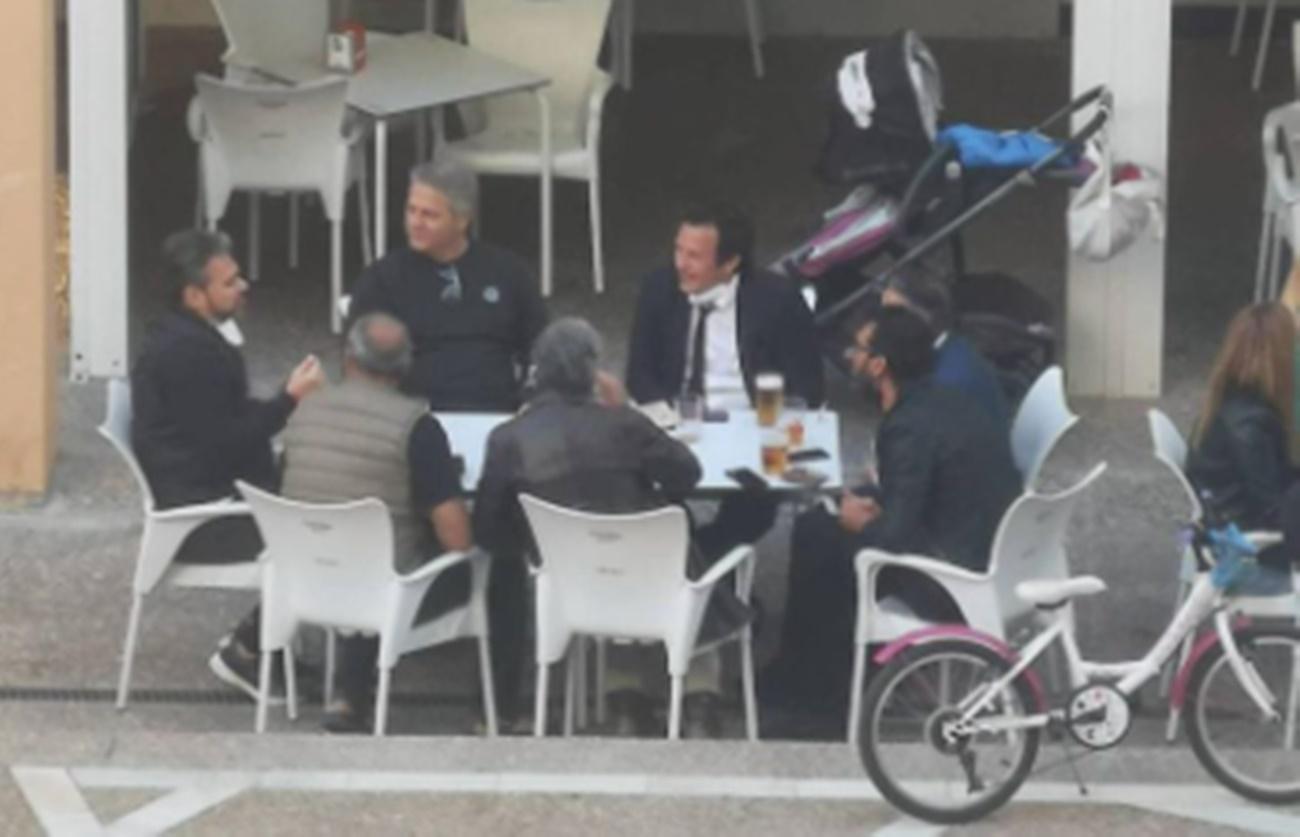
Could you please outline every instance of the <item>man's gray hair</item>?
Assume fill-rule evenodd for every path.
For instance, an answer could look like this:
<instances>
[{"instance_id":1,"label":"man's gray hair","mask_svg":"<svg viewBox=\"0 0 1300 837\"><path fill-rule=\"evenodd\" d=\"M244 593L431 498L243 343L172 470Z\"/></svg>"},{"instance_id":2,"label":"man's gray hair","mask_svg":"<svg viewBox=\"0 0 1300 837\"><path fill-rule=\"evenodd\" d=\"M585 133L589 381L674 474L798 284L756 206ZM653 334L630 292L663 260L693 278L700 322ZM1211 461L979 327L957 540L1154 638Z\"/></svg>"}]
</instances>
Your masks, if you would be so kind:
<instances>
[{"instance_id":1,"label":"man's gray hair","mask_svg":"<svg viewBox=\"0 0 1300 837\"><path fill-rule=\"evenodd\" d=\"M418 164L411 169L409 181L413 184L420 184L436 190L446 197L456 215L473 221L476 216L478 201L478 184L477 177L471 169L456 161L444 158Z\"/></svg>"},{"instance_id":2,"label":"man's gray hair","mask_svg":"<svg viewBox=\"0 0 1300 837\"><path fill-rule=\"evenodd\" d=\"M193 229L186 229L169 235L162 245L162 276L178 303L186 286L204 287L207 281L206 266L214 257L231 255L232 247L231 239L224 232Z\"/></svg>"},{"instance_id":3,"label":"man's gray hair","mask_svg":"<svg viewBox=\"0 0 1300 837\"><path fill-rule=\"evenodd\" d=\"M603 347L600 335L584 318L566 317L553 322L543 331L534 344L532 355L535 366L535 382L539 391L556 391L566 396L592 396L596 373Z\"/></svg>"},{"instance_id":4,"label":"man's gray hair","mask_svg":"<svg viewBox=\"0 0 1300 837\"><path fill-rule=\"evenodd\" d=\"M413 349L409 334L403 323L388 314L376 312L364 315L355 321L348 331L345 350L347 358L351 359L359 368L370 375L397 380L402 378L409 369L412 361Z\"/></svg>"}]
</instances>

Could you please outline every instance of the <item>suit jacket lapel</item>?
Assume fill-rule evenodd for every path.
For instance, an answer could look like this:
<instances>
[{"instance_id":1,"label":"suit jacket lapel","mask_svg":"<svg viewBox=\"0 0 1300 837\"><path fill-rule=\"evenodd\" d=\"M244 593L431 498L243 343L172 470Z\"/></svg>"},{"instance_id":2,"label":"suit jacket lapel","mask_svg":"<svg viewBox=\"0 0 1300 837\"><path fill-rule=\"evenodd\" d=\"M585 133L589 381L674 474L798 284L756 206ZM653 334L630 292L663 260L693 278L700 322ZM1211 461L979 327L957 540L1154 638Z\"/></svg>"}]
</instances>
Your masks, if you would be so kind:
<instances>
[{"instance_id":1,"label":"suit jacket lapel","mask_svg":"<svg viewBox=\"0 0 1300 837\"><path fill-rule=\"evenodd\" d=\"M753 351L752 341L759 328L757 318L759 313L758 306L753 297L754 283L747 281L747 275L742 274L737 288L736 299L737 348L742 375L746 389L753 399L752 385L754 374L758 371L751 368Z\"/></svg>"}]
</instances>

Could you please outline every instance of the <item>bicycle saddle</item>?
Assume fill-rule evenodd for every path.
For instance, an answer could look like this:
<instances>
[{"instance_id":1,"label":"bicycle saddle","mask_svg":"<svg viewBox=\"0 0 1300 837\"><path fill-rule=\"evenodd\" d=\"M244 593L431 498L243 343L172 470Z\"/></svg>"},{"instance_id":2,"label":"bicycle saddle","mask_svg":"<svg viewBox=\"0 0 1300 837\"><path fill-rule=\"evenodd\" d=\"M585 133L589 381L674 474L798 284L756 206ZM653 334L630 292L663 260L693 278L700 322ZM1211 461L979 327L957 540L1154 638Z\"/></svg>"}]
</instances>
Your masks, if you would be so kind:
<instances>
[{"instance_id":1,"label":"bicycle saddle","mask_svg":"<svg viewBox=\"0 0 1300 837\"><path fill-rule=\"evenodd\" d=\"M1105 582L1096 576L1080 576L1061 580L1031 580L1018 583L1015 588L1016 595L1025 601L1043 609L1056 609L1075 597L1095 595L1107 589Z\"/></svg>"}]
</instances>

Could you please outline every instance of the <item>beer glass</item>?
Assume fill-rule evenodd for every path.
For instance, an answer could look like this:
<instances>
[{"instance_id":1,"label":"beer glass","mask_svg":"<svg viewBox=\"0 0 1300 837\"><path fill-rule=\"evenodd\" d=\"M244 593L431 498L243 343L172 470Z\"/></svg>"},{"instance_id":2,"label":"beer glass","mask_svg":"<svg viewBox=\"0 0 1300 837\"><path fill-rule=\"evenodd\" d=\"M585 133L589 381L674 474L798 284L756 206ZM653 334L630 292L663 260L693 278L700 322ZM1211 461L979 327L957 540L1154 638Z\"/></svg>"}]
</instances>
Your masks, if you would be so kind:
<instances>
[{"instance_id":1,"label":"beer glass","mask_svg":"<svg viewBox=\"0 0 1300 837\"><path fill-rule=\"evenodd\" d=\"M778 373L761 373L755 378L757 420L759 425L763 427L770 427L775 426L782 410L783 402L783 387L784 383L782 375Z\"/></svg>"},{"instance_id":2,"label":"beer glass","mask_svg":"<svg viewBox=\"0 0 1300 837\"><path fill-rule=\"evenodd\" d=\"M765 475L779 477L787 470L788 464L787 452L789 447L786 432L779 429L768 429L761 432L761 457L762 469Z\"/></svg>"},{"instance_id":3,"label":"beer glass","mask_svg":"<svg viewBox=\"0 0 1300 837\"><path fill-rule=\"evenodd\" d=\"M789 450L799 450L805 446L805 432L804 415L807 409L807 402L795 395L784 399L781 422L786 431Z\"/></svg>"}]
</instances>

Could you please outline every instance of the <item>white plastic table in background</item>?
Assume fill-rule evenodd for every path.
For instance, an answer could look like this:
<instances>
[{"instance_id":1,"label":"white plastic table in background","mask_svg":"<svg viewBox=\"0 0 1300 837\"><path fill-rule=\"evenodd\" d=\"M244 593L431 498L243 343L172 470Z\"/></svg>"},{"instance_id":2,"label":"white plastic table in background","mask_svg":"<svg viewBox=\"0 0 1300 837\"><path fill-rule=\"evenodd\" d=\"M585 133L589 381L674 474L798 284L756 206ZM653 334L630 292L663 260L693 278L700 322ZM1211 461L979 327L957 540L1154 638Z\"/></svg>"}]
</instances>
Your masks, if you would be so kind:
<instances>
[{"instance_id":1,"label":"white plastic table in background","mask_svg":"<svg viewBox=\"0 0 1300 837\"><path fill-rule=\"evenodd\" d=\"M538 100L540 151L543 161L551 158L550 111L544 88L551 82L548 78L450 40L424 32L390 35L372 32L367 34L367 62L365 68L351 76L346 102L374 119L375 159L374 163L375 249L377 258L386 252L387 123L391 118L483 97L523 91L534 91ZM258 71L279 80L296 83L312 80L329 72L321 61L290 59L256 67ZM550 287L551 241L548 215L543 210L541 226L541 269L544 287ZM549 207L552 184L549 164L541 166L541 207Z\"/></svg>"},{"instance_id":2,"label":"white plastic table in background","mask_svg":"<svg viewBox=\"0 0 1300 837\"><path fill-rule=\"evenodd\" d=\"M703 474L695 494L715 494L736 491L739 487L725 472L736 467L746 467L761 475L760 429L753 411L733 411L726 423L701 423L692 425L688 432L699 437L687 443L701 464ZM452 452L462 457L465 466L462 483L466 490L473 491L481 475L486 449L487 438L491 430L512 416L498 413L436 413L437 417L447 434ZM809 411L802 414L805 430L805 447L819 448L827 452L829 458L800 464L827 477L821 489L833 489L843 486L838 415L828 411ZM777 491L800 491L803 487L771 476L767 482Z\"/></svg>"}]
</instances>

